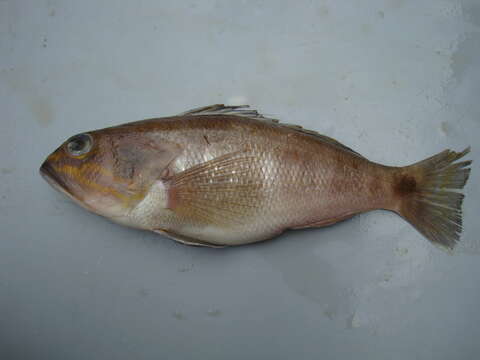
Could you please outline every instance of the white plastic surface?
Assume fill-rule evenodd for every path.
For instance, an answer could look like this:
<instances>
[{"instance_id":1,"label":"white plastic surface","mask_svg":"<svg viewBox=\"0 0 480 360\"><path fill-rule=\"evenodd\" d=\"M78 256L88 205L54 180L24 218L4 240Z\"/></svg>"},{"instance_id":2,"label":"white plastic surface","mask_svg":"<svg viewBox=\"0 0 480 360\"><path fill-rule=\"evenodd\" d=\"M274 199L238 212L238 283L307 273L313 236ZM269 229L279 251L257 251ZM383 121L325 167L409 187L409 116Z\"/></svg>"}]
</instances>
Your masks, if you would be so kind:
<instances>
[{"instance_id":1,"label":"white plastic surface","mask_svg":"<svg viewBox=\"0 0 480 360\"><path fill-rule=\"evenodd\" d=\"M395 165L410 164L447 148L458 150L472 144L473 167L464 205L464 243L475 244L479 235L480 91L480 2L476 0L262 1L108 1L0 0L0 359L232 359L472 359L480 357L480 256L462 252L451 256L432 246L405 221L391 213L376 211L329 228L290 232L275 240L256 245L216 250L182 246L155 234L125 228L86 212L49 187L37 173L43 159L68 137L76 133L145 118L173 114L212 103L247 103L267 114L332 136L374 161Z\"/></svg>"}]
</instances>

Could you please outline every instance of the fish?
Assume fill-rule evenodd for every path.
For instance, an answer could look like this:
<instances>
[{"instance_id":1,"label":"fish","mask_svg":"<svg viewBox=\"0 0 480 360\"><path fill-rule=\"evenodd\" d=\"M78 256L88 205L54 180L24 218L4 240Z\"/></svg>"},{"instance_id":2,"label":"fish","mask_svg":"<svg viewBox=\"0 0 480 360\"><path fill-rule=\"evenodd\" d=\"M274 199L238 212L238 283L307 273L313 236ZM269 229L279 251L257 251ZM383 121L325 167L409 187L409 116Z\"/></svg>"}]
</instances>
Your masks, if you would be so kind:
<instances>
[{"instance_id":1,"label":"fish","mask_svg":"<svg viewBox=\"0 0 480 360\"><path fill-rule=\"evenodd\" d=\"M47 157L40 168L40 173L50 185L86 209L122 225L155 232L187 245L217 247L249 244L273 238L288 230L328 226L372 210L382 209L397 213L434 244L450 250L459 242L462 229L462 190L469 178L471 161L458 161L470 152L470 146L460 152L446 150L411 165L399 167L375 163L334 139L297 125L286 124L263 115L247 105L231 106L217 104L187 111L174 116L148 119L79 134L69 138Z\"/></svg>"}]
</instances>

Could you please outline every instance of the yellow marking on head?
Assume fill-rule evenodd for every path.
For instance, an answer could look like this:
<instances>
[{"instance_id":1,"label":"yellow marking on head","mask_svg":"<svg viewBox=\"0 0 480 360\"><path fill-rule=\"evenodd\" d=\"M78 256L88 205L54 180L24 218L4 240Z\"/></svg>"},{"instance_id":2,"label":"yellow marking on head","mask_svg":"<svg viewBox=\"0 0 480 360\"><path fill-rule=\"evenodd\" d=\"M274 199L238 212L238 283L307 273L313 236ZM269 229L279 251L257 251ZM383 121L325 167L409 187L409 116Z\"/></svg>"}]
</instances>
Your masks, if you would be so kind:
<instances>
[{"instance_id":1,"label":"yellow marking on head","mask_svg":"<svg viewBox=\"0 0 480 360\"><path fill-rule=\"evenodd\" d=\"M123 183L127 185L130 184L130 181L121 177L119 177L113 174L113 172L108 169L97 164L92 162L87 163L81 165L87 168L87 171L96 172L102 175L107 176L111 178L113 182Z\"/></svg>"},{"instance_id":2,"label":"yellow marking on head","mask_svg":"<svg viewBox=\"0 0 480 360\"><path fill-rule=\"evenodd\" d=\"M68 156L74 159L82 160L82 159L86 158L86 157L91 155L91 152L88 152L84 154L80 155L73 155L67 152Z\"/></svg>"},{"instance_id":3,"label":"yellow marking on head","mask_svg":"<svg viewBox=\"0 0 480 360\"><path fill-rule=\"evenodd\" d=\"M57 151L53 153L48 156L48 161L52 162L56 162L57 161L61 158L63 154L58 151Z\"/></svg>"},{"instance_id":4,"label":"yellow marking on head","mask_svg":"<svg viewBox=\"0 0 480 360\"><path fill-rule=\"evenodd\" d=\"M107 195L111 195L122 201L123 207L128 207L132 204L142 199L146 194L142 191L129 195L124 194L108 186L102 185L87 178L84 174L85 169L80 170L80 167L71 165L63 164L65 165L53 165L54 169L59 172L67 175L73 178L78 182L91 189ZM91 163L87 164L83 164L82 167L87 167L86 171L93 173L96 172L110 177L113 182L119 182L128 185L128 183L125 179L114 176L112 172L96 164Z\"/></svg>"}]
</instances>

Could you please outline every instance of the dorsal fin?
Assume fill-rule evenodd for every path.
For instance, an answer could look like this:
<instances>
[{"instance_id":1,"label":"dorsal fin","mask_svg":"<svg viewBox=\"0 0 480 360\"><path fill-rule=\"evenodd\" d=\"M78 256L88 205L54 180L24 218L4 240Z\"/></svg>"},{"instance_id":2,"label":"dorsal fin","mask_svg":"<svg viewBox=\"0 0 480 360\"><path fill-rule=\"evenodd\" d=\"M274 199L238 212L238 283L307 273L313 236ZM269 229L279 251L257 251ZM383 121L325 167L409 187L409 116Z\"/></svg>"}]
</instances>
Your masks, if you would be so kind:
<instances>
[{"instance_id":1,"label":"dorsal fin","mask_svg":"<svg viewBox=\"0 0 480 360\"><path fill-rule=\"evenodd\" d=\"M350 148L342 144L336 140L312 130L305 129L299 125L279 123L279 120L264 116L257 111L258 110L251 109L249 105L234 105L230 106L222 104L216 104L208 106L196 108L179 114L178 116L184 116L188 115L195 116L218 115L232 115L256 119L271 123L294 130L295 131L313 136L327 143L340 147L345 150L358 156L364 157Z\"/></svg>"},{"instance_id":2,"label":"dorsal fin","mask_svg":"<svg viewBox=\"0 0 480 360\"><path fill-rule=\"evenodd\" d=\"M196 108L182 113L177 116L194 115L233 115L251 118L261 119L274 122L275 123L279 123L279 120L271 118L266 117L258 112L257 110L251 109L249 105L234 105L230 106L222 104L217 104L208 106Z\"/></svg>"}]
</instances>

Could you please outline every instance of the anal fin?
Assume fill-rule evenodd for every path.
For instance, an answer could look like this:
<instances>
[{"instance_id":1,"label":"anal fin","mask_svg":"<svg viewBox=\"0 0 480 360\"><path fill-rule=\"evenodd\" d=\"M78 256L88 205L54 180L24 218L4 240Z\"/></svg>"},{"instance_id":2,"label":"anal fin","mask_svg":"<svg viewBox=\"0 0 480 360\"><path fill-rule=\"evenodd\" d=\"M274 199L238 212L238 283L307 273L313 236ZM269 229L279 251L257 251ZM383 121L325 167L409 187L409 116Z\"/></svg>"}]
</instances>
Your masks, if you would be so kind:
<instances>
[{"instance_id":1,"label":"anal fin","mask_svg":"<svg viewBox=\"0 0 480 360\"><path fill-rule=\"evenodd\" d=\"M295 230L298 229L302 229L316 227L323 227L332 225L338 222L346 220L351 218L357 214L358 213L349 213L347 214L342 215L335 217L329 218L314 222L303 225L293 227L291 228Z\"/></svg>"}]
</instances>

